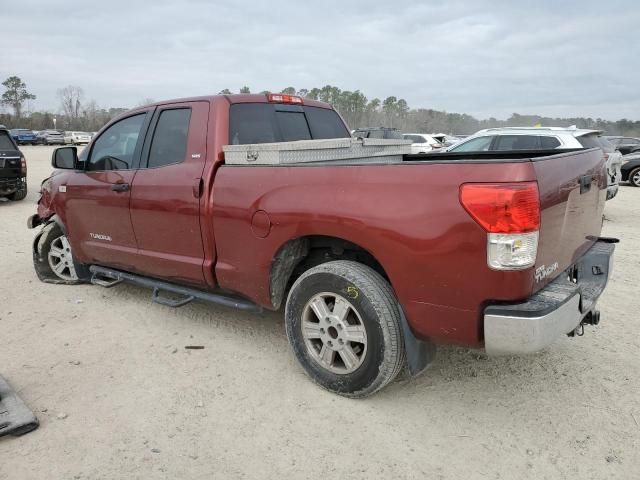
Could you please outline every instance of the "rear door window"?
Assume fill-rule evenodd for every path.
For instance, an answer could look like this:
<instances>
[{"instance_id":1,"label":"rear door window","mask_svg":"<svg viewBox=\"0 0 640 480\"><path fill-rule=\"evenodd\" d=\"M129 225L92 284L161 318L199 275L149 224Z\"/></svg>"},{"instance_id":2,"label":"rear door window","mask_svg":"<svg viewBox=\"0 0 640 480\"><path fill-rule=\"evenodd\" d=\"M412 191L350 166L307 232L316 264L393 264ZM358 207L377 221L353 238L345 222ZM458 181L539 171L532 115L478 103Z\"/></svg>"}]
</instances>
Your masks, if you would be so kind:
<instances>
[{"instance_id":1,"label":"rear door window","mask_svg":"<svg viewBox=\"0 0 640 480\"><path fill-rule=\"evenodd\" d=\"M164 110L160 113L154 132L149 154L148 163L148 168L153 168L182 162L185 158L187 147L187 142L191 112L191 108L180 108Z\"/></svg>"},{"instance_id":2,"label":"rear door window","mask_svg":"<svg viewBox=\"0 0 640 480\"><path fill-rule=\"evenodd\" d=\"M541 136L540 139L540 147L543 149L554 149L560 146L561 144L557 137L545 136Z\"/></svg>"},{"instance_id":3,"label":"rear door window","mask_svg":"<svg viewBox=\"0 0 640 480\"><path fill-rule=\"evenodd\" d=\"M317 107L262 103L248 103L246 104L233 104L230 108L230 143L234 145L294 141L299 140L337 138L347 138L351 136L336 111Z\"/></svg>"},{"instance_id":4,"label":"rear door window","mask_svg":"<svg viewBox=\"0 0 640 480\"><path fill-rule=\"evenodd\" d=\"M493 150L502 151L525 150L532 150L539 149L539 137L535 135L499 135L496 139L496 143Z\"/></svg>"}]
</instances>

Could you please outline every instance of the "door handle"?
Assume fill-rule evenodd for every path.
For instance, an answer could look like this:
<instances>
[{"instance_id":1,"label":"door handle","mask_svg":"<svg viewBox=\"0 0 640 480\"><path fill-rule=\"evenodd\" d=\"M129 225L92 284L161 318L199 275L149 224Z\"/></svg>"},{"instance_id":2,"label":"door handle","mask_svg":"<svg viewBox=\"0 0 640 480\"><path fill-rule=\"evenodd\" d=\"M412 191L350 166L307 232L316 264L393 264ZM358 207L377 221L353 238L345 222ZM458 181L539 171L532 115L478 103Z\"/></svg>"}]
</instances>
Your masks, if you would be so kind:
<instances>
[{"instance_id":1,"label":"door handle","mask_svg":"<svg viewBox=\"0 0 640 480\"><path fill-rule=\"evenodd\" d=\"M130 186L128 183L115 183L111 185L111 190L117 192L125 192L129 190Z\"/></svg>"},{"instance_id":2,"label":"door handle","mask_svg":"<svg viewBox=\"0 0 640 480\"><path fill-rule=\"evenodd\" d=\"M204 188L204 183L202 178L197 178L199 179L196 179L193 185L193 194L194 198L199 198L202 196Z\"/></svg>"}]
</instances>

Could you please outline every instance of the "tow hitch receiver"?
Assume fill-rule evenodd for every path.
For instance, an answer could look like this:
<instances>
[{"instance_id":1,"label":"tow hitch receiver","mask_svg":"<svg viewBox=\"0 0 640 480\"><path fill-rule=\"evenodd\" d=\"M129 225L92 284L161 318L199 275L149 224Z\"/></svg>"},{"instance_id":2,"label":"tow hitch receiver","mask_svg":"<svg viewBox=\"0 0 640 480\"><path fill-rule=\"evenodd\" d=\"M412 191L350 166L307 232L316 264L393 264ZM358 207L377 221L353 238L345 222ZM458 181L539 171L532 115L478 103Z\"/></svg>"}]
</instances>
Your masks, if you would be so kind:
<instances>
[{"instance_id":1,"label":"tow hitch receiver","mask_svg":"<svg viewBox=\"0 0 640 480\"><path fill-rule=\"evenodd\" d=\"M600 323L600 310L594 310L587 314L577 327L572 331L567 334L569 337L582 336L584 335L584 325L586 324L596 326Z\"/></svg>"},{"instance_id":2,"label":"tow hitch receiver","mask_svg":"<svg viewBox=\"0 0 640 480\"><path fill-rule=\"evenodd\" d=\"M39 422L33 413L13 390L5 380L0 375L0 437L7 435L20 436L38 428Z\"/></svg>"}]
</instances>

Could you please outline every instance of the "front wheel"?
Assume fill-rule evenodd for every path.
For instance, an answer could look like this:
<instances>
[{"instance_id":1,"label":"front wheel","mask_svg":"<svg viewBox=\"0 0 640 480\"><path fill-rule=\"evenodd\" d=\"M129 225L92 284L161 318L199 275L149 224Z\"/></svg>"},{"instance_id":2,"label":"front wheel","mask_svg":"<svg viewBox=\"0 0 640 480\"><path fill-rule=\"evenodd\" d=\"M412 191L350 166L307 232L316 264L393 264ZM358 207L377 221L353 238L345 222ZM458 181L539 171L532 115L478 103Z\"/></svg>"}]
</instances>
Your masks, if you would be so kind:
<instances>
[{"instance_id":1,"label":"front wheel","mask_svg":"<svg viewBox=\"0 0 640 480\"><path fill-rule=\"evenodd\" d=\"M38 278L42 281L47 283L68 284L75 284L80 282L80 281L69 242L65 234L57 223L53 222L44 226L41 232L34 247L33 257L34 265Z\"/></svg>"},{"instance_id":2,"label":"front wheel","mask_svg":"<svg viewBox=\"0 0 640 480\"><path fill-rule=\"evenodd\" d=\"M327 390L348 397L365 397L381 389L393 380L405 364L404 344L402 339L399 307L389 283L379 274L369 267L353 261L334 261L319 265L305 272L294 284L288 296L285 313L287 337L297 359L312 379Z\"/></svg>"},{"instance_id":3,"label":"front wheel","mask_svg":"<svg viewBox=\"0 0 640 480\"><path fill-rule=\"evenodd\" d=\"M636 187L640 187L640 167L639 167L630 172L629 177L629 181L631 185Z\"/></svg>"}]
</instances>

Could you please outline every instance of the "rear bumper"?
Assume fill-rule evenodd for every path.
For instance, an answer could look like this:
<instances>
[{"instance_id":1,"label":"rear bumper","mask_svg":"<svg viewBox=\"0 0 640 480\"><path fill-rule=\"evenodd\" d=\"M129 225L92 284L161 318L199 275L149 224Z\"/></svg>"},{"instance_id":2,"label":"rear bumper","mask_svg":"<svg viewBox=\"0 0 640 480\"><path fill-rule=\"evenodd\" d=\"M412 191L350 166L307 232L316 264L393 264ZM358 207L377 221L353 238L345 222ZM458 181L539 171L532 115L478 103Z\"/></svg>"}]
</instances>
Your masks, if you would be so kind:
<instances>
[{"instance_id":1,"label":"rear bumper","mask_svg":"<svg viewBox=\"0 0 640 480\"><path fill-rule=\"evenodd\" d=\"M0 178L0 194L4 195L13 193L18 190L19 186L20 186L22 181L20 177L14 178Z\"/></svg>"},{"instance_id":2,"label":"rear bumper","mask_svg":"<svg viewBox=\"0 0 640 480\"><path fill-rule=\"evenodd\" d=\"M572 268L564 272L555 280L523 303L512 305L493 305L486 308L484 314L484 331L485 349L489 355L509 355L534 353L548 346L561 336L572 332L589 316L594 314L597 300L606 287L612 268L613 253L616 246L611 241L602 239L598 241ZM570 281L569 276L576 278L576 282Z\"/></svg>"}]
</instances>

